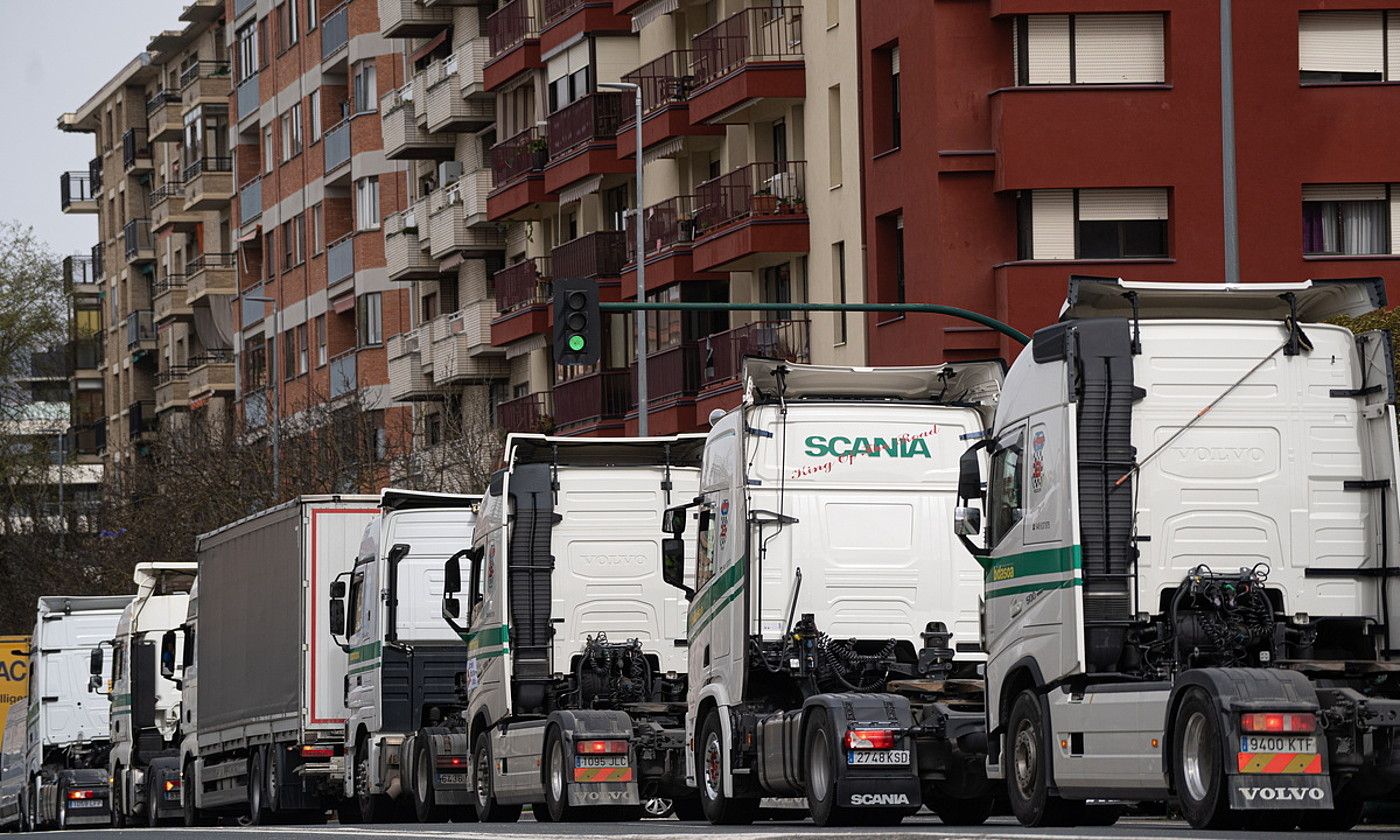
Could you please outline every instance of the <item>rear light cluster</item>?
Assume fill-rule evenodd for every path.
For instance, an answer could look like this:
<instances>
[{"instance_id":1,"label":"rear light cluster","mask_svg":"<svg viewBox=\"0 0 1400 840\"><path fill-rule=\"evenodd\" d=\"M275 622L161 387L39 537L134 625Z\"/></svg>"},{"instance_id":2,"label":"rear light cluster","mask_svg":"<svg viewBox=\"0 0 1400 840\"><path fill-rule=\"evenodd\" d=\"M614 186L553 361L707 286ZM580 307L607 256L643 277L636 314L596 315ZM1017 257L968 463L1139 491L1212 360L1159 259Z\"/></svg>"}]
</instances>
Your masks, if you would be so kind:
<instances>
[{"instance_id":1,"label":"rear light cluster","mask_svg":"<svg viewBox=\"0 0 1400 840\"><path fill-rule=\"evenodd\" d=\"M164 791L168 793L181 789L181 782L178 780L166 780L163 784Z\"/></svg>"},{"instance_id":2,"label":"rear light cluster","mask_svg":"<svg viewBox=\"0 0 1400 840\"><path fill-rule=\"evenodd\" d=\"M78 790L69 790L66 795L68 800L86 800L98 798L98 792L90 789L82 789Z\"/></svg>"},{"instance_id":3,"label":"rear light cluster","mask_svg":"<svg viewBox=\"0 0 1400 840\"><path fill-rule=\"evenodd\" d=\"M335 752L334 747L328 746L305 745L300 748L300 755L304 758L329 758L334 756Z\"/></svg>"},{"instance_id":4,"label":"rear light cluster","mask_svg":"<svg viewBox=\"0 0 1400 840\"><path fill-rule=\"evenodd\" d=\"M461 768L466 766L466 759L460 756L440 756L436 758L436 766L440 769L454 769Z\"/></svg>"},{"instance_id":5,"label":"rear light cluster","mask_svg":"<svg viewBox=\"0 0 1400 840\"><path fill-rule=\"evenodd\" d=\"M895 742L895 735L892 729L849 729L844 735L844 745L847 750L884 750L893 749Z\"/></svg>"},{"instance_id":6,"label":"rear light cluster","mask_svg":"<svg viewBox=\"0 0 1400 840\"><path fill-rule=\"evenodd\" d=\"M1294 712L1292 713L1245 713L1241 715L1241 726L1244 732L1269 733L1310 733L1316 731L1316 716L1311 712Z\"/></svg>"},{"instance_id":7,"label":"rear light cluster","mask_svg":"<svg viewBox=\"0 0 1400 840\"><path fill-rule=\"evenodd\" d=\"M585 740L576 742L576 750L579 755L627 754L629 750L628 740Z\"/></svg>"}]
</instances>

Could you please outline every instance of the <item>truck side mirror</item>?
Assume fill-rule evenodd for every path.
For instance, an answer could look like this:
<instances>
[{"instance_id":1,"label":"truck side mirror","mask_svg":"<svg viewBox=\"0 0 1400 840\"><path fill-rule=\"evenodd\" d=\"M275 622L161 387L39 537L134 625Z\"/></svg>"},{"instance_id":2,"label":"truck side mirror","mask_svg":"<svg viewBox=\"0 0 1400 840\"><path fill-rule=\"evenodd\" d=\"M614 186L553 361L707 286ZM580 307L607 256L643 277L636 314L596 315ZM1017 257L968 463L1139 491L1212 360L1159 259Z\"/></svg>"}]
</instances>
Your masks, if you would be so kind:
<instances>
[{"instance_id":1,"label":"truck side mirror","mask_svg":"<svg viewBox=\"0 0 1400 840\"><path fill-rule=\"evenodd\" d=\"M981 534L982 528L980 509L971 507L960 506L955 508L954 515L954 527L956 535L972 537Z\"/></svg>"},{"instance_id":2,"label":"truck side mirror","mask_svg":"<svg viewBox=\"0 0 1400 840\"><path fill-rule=\"evenodd\" d=\"M685 541L679 537L663 538L661 551L662 555L662 572L663 580L668 584L684 592L687 600L692 599L695 591L685 584Z\"/></svg>"},{"instance_id":3,"label":"truck side mirror","mask_svg":"<svg viewBox=\"0 0 1400 840\"><path fill-rule=\"evenodd\" d=\"M90 654L90 675L96 677L101 677L103 671L104 659L104 654L101 647L95 647Z\"/></svg>"},{"instance_id":4,"label":"truck side mirror","mask_svg":"<svg viewBox=\"0 0 1400 840\"><path fill-rule=\"evenodd\" d=\"M172 629L165 632L162 637L160 651L160 670L161 676L168 680L174 680L176 671L176 664L177 631Z\"/></svg>"},{"instance_id":5,"label":"truck side mirror","mask_svg":"<svg viewBox=\"0 0 1400 840\"><path fill-rule=\"evenodd\" d=\"M391 548L387 555L387 559L392 563L396 563L402 560L410 551L410 545L403 543L396 543Z\"/></svg>"},{"instance_id":6,"label":"truck side mirror","mask_svg":"<svg viewBox=\"0 0 1400 840\"><path fill-rule=\"evenodd\" d=\"M982 496L982 479L980 469L979 451L984 448L985 444L978 444L968 449L962 453L959 463L959 475L957 492L958 498L964 500L980 500Z\"/></svg>"},{"instance_id":7,"label":"truck side mirror","mask_svg":"<svg viewBox=\"0 0 1400 840\"><path fill-rule=\"evenodd\" d=\"M684 535L689 506L680 506L666 509L663 514L662 523L662 531L675 537Z\"/></svg>"},{"instance_id":8,"label":"truck side mirror","mask_svg":"<svg viewBox=\"0 0 1400 840\"><path fill-rule=\"evenodd\" d=\"M444 618L453 629L460 633L465 629L458 622L462 612L460 600L458 596L462 589L461 568L461 558L465 556L470 557L472 549L464 549L459 551L446 561L444 569L444 590L442 610Z\"/></svg>"},{"instance_id":9,"label":"truck side mirror","mask_svg":"<svg viewBox=\"0 0 1400 840\"><path fill-rule=\"evenodd\" d=\"M345 580L336 580L331 583L329 595L333 599L342 599L346 596L347 586Z\"/></svg>"},{"instance_id":10,"label":"truck side mirror","mask_svg":"<svg viewBox=\"0 0 1400 840\"><path fill-rule=\"evenodd\" d=\"M333 636L340 637L345 635L346 623L346 607L343 599L334 599L330 602L329 609L329 618L330 632Z\"/></svg>"}]
</instances>

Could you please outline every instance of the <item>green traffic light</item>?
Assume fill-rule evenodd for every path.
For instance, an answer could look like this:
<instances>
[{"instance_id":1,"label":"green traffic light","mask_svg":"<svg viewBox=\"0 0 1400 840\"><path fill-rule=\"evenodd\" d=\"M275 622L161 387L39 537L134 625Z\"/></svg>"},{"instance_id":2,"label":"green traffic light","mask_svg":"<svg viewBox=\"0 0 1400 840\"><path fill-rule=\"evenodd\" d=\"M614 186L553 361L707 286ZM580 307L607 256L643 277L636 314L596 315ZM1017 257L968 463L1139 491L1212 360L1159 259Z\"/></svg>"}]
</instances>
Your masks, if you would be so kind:
<instances>
[{"instance_id":1,"label":"green traffic light","mask_svg":"<svg viewBox=\"0 0 1400 840\"><path fill-rule=\"evenodd\" d=\"M574 335L569 337L568 342L568 346L571 351L580 352L584 349L585 343L584 337L580 335Z\"/></svg>"}]
</instances>

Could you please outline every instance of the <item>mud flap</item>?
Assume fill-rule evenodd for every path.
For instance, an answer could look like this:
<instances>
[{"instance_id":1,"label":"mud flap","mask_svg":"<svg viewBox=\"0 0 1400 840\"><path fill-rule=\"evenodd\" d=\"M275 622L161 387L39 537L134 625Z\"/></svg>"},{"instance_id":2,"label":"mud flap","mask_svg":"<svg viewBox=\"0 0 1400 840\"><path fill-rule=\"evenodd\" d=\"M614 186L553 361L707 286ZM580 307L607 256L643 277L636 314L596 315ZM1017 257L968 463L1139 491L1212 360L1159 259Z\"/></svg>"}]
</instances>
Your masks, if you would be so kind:
<instances>
[{"instance_id":1,"label":"mud flap","mask_svg":"<svg viewBox=\"0 0 1400 840\"><path fill-rule=\"evenodd\" d=\"M912 711L906 698L897 695L841 693L817 695L807 700L805 707L820 706L825 708L832 722L836 741L832 754L836 759L833 769L837 803L858 808L906 809L911 813L916 812L922 804L915 739L909 733L913 726ZM888 728L898 731L892 752L906 751L909 759L904 763L860 764L852 762L842 741L847 730L860 728Z\"/></svg>"},{"instance_id":2,"label":"mud flap","mask_svg":"<svg viewBox=\"0 0 1400 840\"><path fill-rule=\"evenodd\" d=\"M1329 776L1318 775L1242 775L1232 776L1228 778L1232 809L1244 811L1263 810L1329 810L1333 808L1333 800Z\"/></svg>"},{"instance_id":3,"label":"mud flap","mask_svg":"<svg viewBox=\"0 0 1400 840\"><path fill-rule=\"evenodd\" d=\"M566 759L572 764L568 787L569 804L575 806L622 806L637 805L641 802L637 781L637 762L631 717L624 712L592 710L556 711L550 715L550 724L559 726L570 754ZM581 756L573 745L586 740L626 740L629 744L628 753L615 756L598 756L595 762L587 762L588 756ZM588 763L606 766L583 766Z\"/></svg>"},{"instance_id":4,"label":"mud flap","mask_svg":"<svg viewBox=\"0 0 1400 840\"><path fill-rule=\"evenodd\" d=\"M474 802L469 770L471 764L470 749L466 733L438 727L425 729L407 738L401 748L400 766L405 790L410 790L415 778L409 775L412 768L413 754L421 738L428 746L429 760L433 762L433 791L435 803L439 805L465 805Z\"/></svg>"}]
</instances>

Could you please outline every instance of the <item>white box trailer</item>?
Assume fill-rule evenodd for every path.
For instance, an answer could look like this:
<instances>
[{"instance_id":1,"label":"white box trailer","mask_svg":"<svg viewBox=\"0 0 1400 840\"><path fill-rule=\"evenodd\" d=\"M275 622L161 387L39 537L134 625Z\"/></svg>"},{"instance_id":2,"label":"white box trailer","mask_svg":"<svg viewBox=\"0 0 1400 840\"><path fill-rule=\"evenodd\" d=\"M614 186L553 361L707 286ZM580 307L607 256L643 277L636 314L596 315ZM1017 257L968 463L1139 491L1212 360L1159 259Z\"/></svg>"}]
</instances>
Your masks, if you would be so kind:
<instances>
[{"instance_id":1,"label":"white box trailer","mask_svg":"<svg viewBox=\"0 0 1400 840\"><path fill-rule=\"evenodd\" d=\"M256 824L287 813L306 817L341 805L347 656L332 637L328 610L330 587L337 576L351 569L365 526L379 514L377 497L369 495L304 496L198 537L198 610L185 627L193 637L196 678L184 691L185 712L195 723L183 740L181 765L184 770L187 820L197 823L214 812L239 812Z\"/></svg>"}]
</instances>

